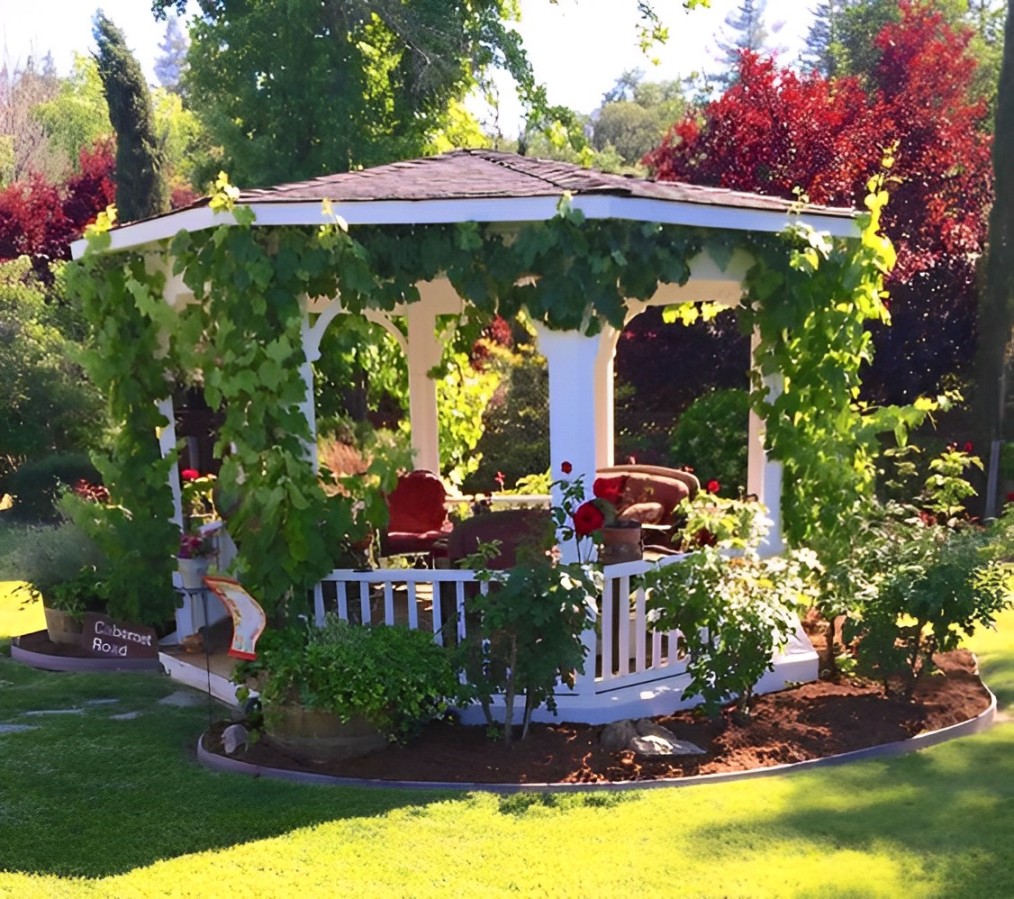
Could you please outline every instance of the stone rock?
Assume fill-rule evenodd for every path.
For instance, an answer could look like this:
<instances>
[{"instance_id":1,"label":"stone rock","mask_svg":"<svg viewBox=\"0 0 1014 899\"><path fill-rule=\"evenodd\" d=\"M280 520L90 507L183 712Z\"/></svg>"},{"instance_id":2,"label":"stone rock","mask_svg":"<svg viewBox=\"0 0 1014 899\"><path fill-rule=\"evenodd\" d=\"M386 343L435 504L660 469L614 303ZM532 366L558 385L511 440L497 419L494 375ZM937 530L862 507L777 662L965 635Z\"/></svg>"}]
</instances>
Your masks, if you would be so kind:
<instances>
[{"instance_id":1,"label":"stone rock","mask_svg":"<svg viewBox=\"0 0 1014 899\"><path fill-rule=\"evenodd\" d=\"M705 754L705 750L688 741L681 741L674 737L667 738L657 734L647 734L649 735L635 737L628 748L635 752L638 756L655 758Z\"/></svg>"},{"instance_id":2,"label":"stone rock","mask_svg":"<svg viewBox=\"0 0 1014 899\"><path fill-rule=\"evenodd\" d=\"M599 737L599 742L603 749L609 752L617 752L627 749L632 740L638 736L633 722L628 719L605 725Z\"/></svg>"},{"instance_id":3,"label":"stone rock","mask_svg":"<svg viewBox=\"0 0 1014 899\"><path fill-rule=\"evenodd\" d=\"M222 739L226 754L231 755L235 753L238 749L246 747L248 740L248 733L245 727L240 724L232 724L223 731Z\"/></svg>"}]
</instances>

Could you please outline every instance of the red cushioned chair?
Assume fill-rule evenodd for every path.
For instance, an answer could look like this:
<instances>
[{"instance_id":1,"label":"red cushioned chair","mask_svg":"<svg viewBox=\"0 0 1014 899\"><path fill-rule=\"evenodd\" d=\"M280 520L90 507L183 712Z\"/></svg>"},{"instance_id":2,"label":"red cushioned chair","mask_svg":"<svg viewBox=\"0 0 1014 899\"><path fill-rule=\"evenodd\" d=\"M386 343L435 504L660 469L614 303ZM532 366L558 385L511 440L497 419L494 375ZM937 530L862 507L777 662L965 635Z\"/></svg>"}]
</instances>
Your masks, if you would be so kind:
<instances>
[{"instance_id":1,"label":"red cushioned chair","mask_svg":"<svg viewBox=\"0 0 1014 899\"><path fill-rule=\"evenodd\" d=\"M387 529L381 533L381 555L416 554L426 554L431 558L447 556L447 540L452 528L445 504L448 495L440 478L432 472L425 470L416 470L399 477L395 490L387 496L389 519Z\"/></svg>"}]
</instances>

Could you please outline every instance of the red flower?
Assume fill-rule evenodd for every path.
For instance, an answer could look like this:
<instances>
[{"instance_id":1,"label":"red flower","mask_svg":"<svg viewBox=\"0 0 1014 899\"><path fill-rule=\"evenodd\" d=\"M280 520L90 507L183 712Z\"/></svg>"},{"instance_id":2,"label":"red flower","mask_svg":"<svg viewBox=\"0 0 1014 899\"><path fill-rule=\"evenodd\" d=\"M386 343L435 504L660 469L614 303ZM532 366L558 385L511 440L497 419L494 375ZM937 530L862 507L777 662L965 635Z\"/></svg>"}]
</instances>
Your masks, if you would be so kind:
<instances>
[{"instance_id":1,"label":"red flower","mask_svg":"<svg viewBox=\"0 0 1014 899\"><path fill-rule=\"evenodd\" d=\"M605 516L603 512L594 501L586 501L575 510L572 516L575 534L580 537L587 536L602 527L605 522Z\"/></svg>"},{"instance_id":2,"label":"red flower","mask_svg":"<svg viewBox=\"0 0 1014 899\"><path fill-rule=\"evenodd\" d=\"M720 483L716 479L712 479L707 482L706 489L707 493L716 494L720 491L721 487Z\"/></svg>"},{"instance_id":3,"label":"red flower","mask_svg":"<svg viewBox=\"0 0 1014 899\"><path fill-rule=\"evenodd\" d=\"M965 453L972 453L974 448L972 441L967 441L964 445L963 449Z\"/></svg>"},{"instance_id":4,"label":"red flower","mask_svg":"<svg viewBox=\"0 0 1014 899\"><path fill-rule=\"evenodd\" d=\"M1014 492L1011 492L1006 495L1006 502L1009 503L1014 503Z\"/></svg>"},{"instance_id":5,"label":"red flower","mask_svg":"<svg viewBox=\"0 0 1014 899\"><path fill-rule=\"evenodd\" d=\"M193 481L199 479L201 476L197 470L190 468L181 470L180 475L181 479L185 481Z\"/></svg>"},{"instance_id":6,"label":"red flower","mask_svg":"<svg viewBox=\"0 0 1014 899\"><path fill-rule=\"evenodd\" d=\"M573 468L572 464L568 461L564 461L561 465L561 470L563 474L569 474L572 472Z\"/></svg>"},{"instance_id":7,"label":"red flower","mask_svg":"<svg viewBox=\"0 0 1014 899\"><path fill-rule=\"evenodd\" d=\"M614 505L619 503L625 483L625 477L620 476L612 478L596 478L593 484L593 492L594 496Z\"/></svg>"},{"instance_id":8,"label":"red flower","mask_svg":"<svg viewBox=\"0 0 1014 899\"><path fill-rule=\"evenodd\" d=\"M697 546L713 546L717 544L717 539L713 533L706 528L701 528L694 534L694 540Z\"/></svg>"}]
</instances>

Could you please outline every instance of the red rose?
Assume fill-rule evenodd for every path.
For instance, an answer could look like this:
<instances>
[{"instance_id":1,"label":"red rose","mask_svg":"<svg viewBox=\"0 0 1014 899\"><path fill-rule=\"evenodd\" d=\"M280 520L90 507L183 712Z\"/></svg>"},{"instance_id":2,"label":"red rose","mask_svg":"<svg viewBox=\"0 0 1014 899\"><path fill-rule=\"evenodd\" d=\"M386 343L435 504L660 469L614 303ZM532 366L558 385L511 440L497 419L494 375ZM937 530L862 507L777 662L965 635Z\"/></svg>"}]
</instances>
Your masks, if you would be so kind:
<instances>
[{"instance_id":1,"label":"red rose","mask_svg":"<svg viewBox=\"0 0 1014 899\"><path fill-rule=\"evenodd\" d=\"M564 461L561 465L561 470L563 474L569 474L572 472L573 468L572 464L568 461Z\"/></svg>"},{"instance_id":2,"label":"red rose","mask_svg":"<svg viewBox=\"0 0 1014 899\"><path fill-rule=\"evenodd\" d=\"M697 546L715 546L717 542L715 535L706 528L701 528L694 534L694 540Z\"/></svg>"},{"instance_id":3,"label":"red rose","mask_svg":"<svg viewBox=\"0 0 1014 899\"><path fill-rule=\"evenodd\" d=\"M967 441L964 445L963 449L965 453L972 453L974 448L972 441Z\"/></svg>"},{"instance_id":4,"label":"red rose","mask_svg":"<svg viewBox=\"0 0 1014 899\"><path fill-rule=\"evenodd\" d=\"M601 509L592 501L586 501L576 509L572 516L574 529L577 536L582 537L589 535L603 526L605 522L605 516Z\"/></svg>"},{"instance_id":5,"label":"red rose","mask_svg":"<svg viewBox=\"0 0 1014 899\"><path fill-rule=\"evenodd\" d=\"M707 493L716 494L720 491L721 487L720 483L716 479L712 479L707 482L706 489Z\"/></svg>"},{"instance_id":6,"label":"red rose","mask_svg":"<svg viewBox=\"0 0 1014 899\"><path fill-rule=\"evenodd\" d=\"M617 504L620 500L625 482L625 478L621 476L612 478L596 478L593 484L593 492L594 496L612 504Z\"/></svg>"},{"instance_id":7,"label":"red rose","mask_svg":"<svg viewBox=\"0 0 1014 899\"><path fill-rule=\"evenodd\" d=\"M193 481L199 479L201 476L197 470L190 468L181 470L180 477L185 481Z\"/></svg>"},{"instance_id":8,"label":"red rose","mask_svg":"<svg viewBox=\"0 0 1014 899\"><path fill-rule=\"evenodd\" d=\"M1009 503L1014 503L1014 492L1013 492L1006 494L1006 502Z\"/></svg>"}]
</instances>

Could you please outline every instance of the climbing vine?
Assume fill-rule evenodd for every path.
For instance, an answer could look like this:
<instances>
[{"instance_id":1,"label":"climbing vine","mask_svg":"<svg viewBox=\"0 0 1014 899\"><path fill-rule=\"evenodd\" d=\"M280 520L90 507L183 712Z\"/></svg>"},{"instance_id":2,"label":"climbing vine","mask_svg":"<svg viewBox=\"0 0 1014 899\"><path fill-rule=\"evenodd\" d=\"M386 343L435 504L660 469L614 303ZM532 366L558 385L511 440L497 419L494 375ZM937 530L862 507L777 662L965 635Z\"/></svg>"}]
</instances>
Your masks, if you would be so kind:
<instances>
[{"instance_id":1,"label":"climbing vine","mask_svg":"<svg viewBox=\"0 0 1014 899\"><path fill-rule=\"evenodd\" d=\"M791 545L816 547L827 561L846 555L861 499L872 497L879 435L892 431L902 445L909 429L918 425L935 404L925 399L907 407L868 408L859 398L863 367L872 361L871 322L890 323L882 280L896 260L892 244L880 231L880 214L887 200L884 173L870 180L866 212L859 216L860 240L837 242L801 224L792 225L775 238L754 238L751 249L756 261L748 274L740 322L760 335L754 359L752 402L765 424L767 449L784 464L783 521L785 538ZM764 378L780 374L781 388L773 388Z\"/></svg>"},{"instance_id":2,"label":"climbing vine","mask_svg":"<svg viewBox=\"0 0 1014 899\"><path fill-rule=\"evenodd\" d=\"M565 196L552 220L525 224L508 236L501 227L479 223L357 228L353 234L337 219L323 227L255 227L252 210L235 205L235 191L222 176L211 205L233 219L207 231L179 234L169 243L149 248L146 254L108 252L108 238L95 237L77 269L74 288L83 297L94 340L90 372L108 396L111 419L118 424L116 445L105 471L125 520L150 522L141 543L124 531L118 557L131 556L148 566L137 580L149 590L153 574L166 572L175 548L167 475L170 461L160 460L152 435L161 424L153 401L169 392L169 381L189 379L202 384L208 404L222 414L218 446L222 508L239 549L237 576L272 610L313 586L368 529L367 516L354 516L352 496L325 490L306 457L314 448L304 410L307 386L302 330L308 324L307 297L340 297L345 311L332 328L368 309L387 310L419 300L418 283L445 275L471 306L461 328L477 328L495 313L509 318L521 311L546 327L595 334L606 324L622 328L629 299L647 300L662 283L685 284L691 259L705 250L722 266L736 247L746 246L756 259L747 280L744 320L760 333L760 374L784 373L785 388L778 396L755 391L756 408L767 421L771 450L785 462L787 475L785 519L791 542L803 542L826 528L840 528L844 497L870 490L871 425L883 426L885 414L870 417L857 404L860 369L871 353L864 323L886 317L881 295L881 276L891 263L891 248L877 230L882 191L875 191L860 241L834 241L796 225L778 239L621 220L586 220ZM194 301L174 309L161 298L169 265L193 293ZM900 428L916 419L912 411L893 415Z\"/></svg>"}]
</instances>

